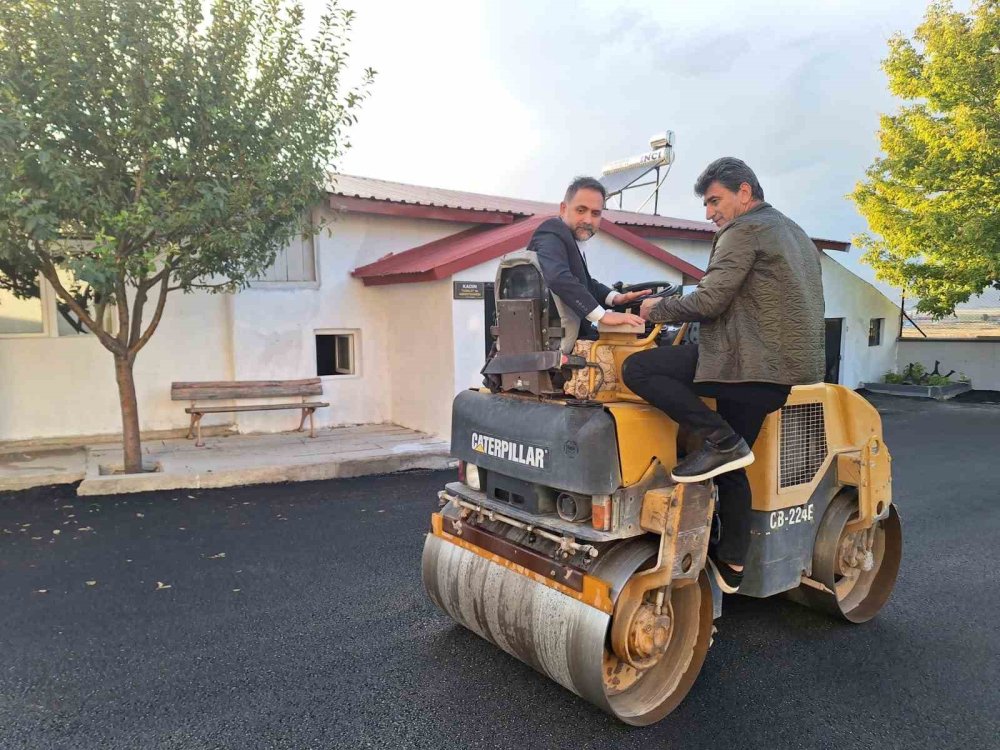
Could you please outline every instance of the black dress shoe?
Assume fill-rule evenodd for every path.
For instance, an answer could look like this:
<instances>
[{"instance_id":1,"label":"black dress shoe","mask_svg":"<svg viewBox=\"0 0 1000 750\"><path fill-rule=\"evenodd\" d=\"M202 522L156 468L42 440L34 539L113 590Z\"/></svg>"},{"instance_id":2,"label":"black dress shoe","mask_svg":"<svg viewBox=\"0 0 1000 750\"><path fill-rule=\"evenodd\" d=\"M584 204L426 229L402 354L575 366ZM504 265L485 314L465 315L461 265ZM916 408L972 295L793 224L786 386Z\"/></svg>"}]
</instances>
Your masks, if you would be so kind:
<instances>
[{"instance_id":1,"label":"black dress shoe","mask_svg":"<svg viewBox=\"0 0 1000 750\"><path fill-rule=\"evenodd\" d=\"M727 564L723 562L717 562L710 558L708 560L710 569L720 589L725 593L733 594L737 593L743 578L743 572L734 570Z\"/></svg>"},{"instance_id":2,"label":"black dress shoe","mask_svg":"<svg viewBox=\"0 0 1000 750\"><path fill-rule=\"evenodd\" d=\"M674 468L671 474L674 481L680 483L694 483L703 481L723 473L744 467L753 463L754 455L743 438L735 435L718 443L706 439L702 449L688 456Z\"/></svg>"}]
</instances>

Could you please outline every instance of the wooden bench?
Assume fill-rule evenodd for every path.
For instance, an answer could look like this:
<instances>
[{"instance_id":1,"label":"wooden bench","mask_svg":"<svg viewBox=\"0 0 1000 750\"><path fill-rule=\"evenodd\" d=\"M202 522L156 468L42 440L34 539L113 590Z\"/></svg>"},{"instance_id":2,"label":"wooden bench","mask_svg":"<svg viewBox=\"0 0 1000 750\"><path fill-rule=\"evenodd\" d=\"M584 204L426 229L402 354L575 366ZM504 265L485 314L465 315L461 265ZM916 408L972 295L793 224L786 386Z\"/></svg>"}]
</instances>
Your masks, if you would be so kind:
<instances>
[{"instance_id":1,"label":"wooden bench","mask_svg":"<svg viewBox=\"0 0 1000 750\"><path fill-rule=\"evenodd\" d=\"M322 395L322 381L319 377L299 380L173 382L171 386L171 399L175 401L190 401L192 405L184 410L191 415L188 439L196 432L197 437L195 445L201 448L204 444L201 438L201 419L205 414L290 409L301 409L302 415L297 431L302 431L307 417L310 425L310 437L315 437L313 415L316 409L330 406L327 402L307 401L307 397ZM302 401L296 402L221 406L215 405L198 405L198 401L213 401L270 398L277 397L300 397Z\"/></svg>"}]
</instances>

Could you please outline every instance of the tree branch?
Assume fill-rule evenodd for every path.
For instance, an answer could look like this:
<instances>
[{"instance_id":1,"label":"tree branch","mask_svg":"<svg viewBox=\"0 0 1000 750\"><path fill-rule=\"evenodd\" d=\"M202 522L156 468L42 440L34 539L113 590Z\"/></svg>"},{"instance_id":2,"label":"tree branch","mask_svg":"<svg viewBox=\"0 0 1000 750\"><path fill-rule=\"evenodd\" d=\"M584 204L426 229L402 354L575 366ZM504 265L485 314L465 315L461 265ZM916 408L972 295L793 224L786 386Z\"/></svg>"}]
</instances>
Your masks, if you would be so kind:
<instances>
[{"instance_id":1,"label":"tree branch","mask_svg":"<svg viewBox=\"0 0 1000 750\"><path fill-rule=\"evenodd\" d=\"M119 327L117 340L122 348L126 350L129 332L129 317L128 302L125 283L124 271L119 269L116 281L116 292Z\"/></svg>"},{"instance_id":2,"label":"tree branch","mask_svg":"<svg viewBox=\"0 0 1000 750\"><path fill-rule=\"evenodd\" d=\"M129 350L138 351L144 344L137 343L143 339L141 335L142 315L145 304L148 299L147 292L158 284L162 284L160 293L162 297L166 292L162 289L169 281L171 275L176 266L176 261L167 261L161 270L151 277L142 281L138 284L133 308L131 329L128 341ZM162 311L162 304L158 299L157 304L157 310ZM150 326L155 329L155 325Z\"/></svg>"},{"instance_id":3,"label":"tree branch","mask_svg":"<svg viewBox=\"0 0 1000 750\"><path fill-rule=\"evenodd\" d=\"M77 302L75 298L66 290L58 276L57 271L50 257L45 253L38 250L36 244L35 251L41 263L41 273L52 286L59 296L77 316L98 338L105 347L116 354L125 354L124 349L116 339L108 334L104 328L88 314L87 310Z\"/></svg>"},{"instance_id":4,"label":"tree branch","mask_svg":"<svg viewBox=\"0 0 1000 750\"><path fill-rule=\"evenodd\" d=\"M105 311L108 303L102 297L101 301L96 303L95 320L99 321L103 324Z\"/></svg>"},{"instance_id":5,"label":"tree branch","mask_svg":"<svg viewBox=\"0 0 1000 750\"><path fill-rule=\"evenodd\" d=\"M148 150L144 149L140 163L137 172L137 176L135 188L133 196L133 203L138 203L143 191L144 185L144 180L149 157Z\"/></svg>"},{"instance_id":6,"label":"tree branch","mask_svg":"<svg viewBox=\"0 0 1000 750\"><path fill-rule=\"evenodd\" d=\"M132 356L142 349L151 337L157 328L161 319L169 289L169 282L170 274L161 272L162 278L160 282L160 287L156 307L152 321L147 329L138 340L130 344L129 351Z\"/></svg>"},{"instance_id":7,"label":"tree branch","mask_svg":"<svg viewBox=\"0 0 1000 750\"><path fill-rule=\"evenodd\" d=\"M172 261L168 261L158 273L148 279L146 283L146 288L148 289L153 287L161 281L165 275L166 277L176 269L176 262Z\"/></svg>"},{"instance_id":8,"label":"tree branch","mask_svg":"<svg viewBox=\"0 0 1000 750\"><path fill-rule=\"evenodd\" d=\"M233 286L231 282L223 282L225 283L213 284L191 284L186 288L191 289L219 289ZM169 291L183 290L186 287L180 286L169 287Z\"/></svg>"},{"instance_id":9,"label":"tree branch","mask_svg":"<svg viewBox=\"0 0 1000 750\"><path fill-rule=\"evenodd\" d=\"M128 338L128 346L130 350L135 343L139 340L142 322L142 314L147 298L147 289L146 280L137 285L133 305L131 317L131 326Z\"/></svg>"}]
</instances>

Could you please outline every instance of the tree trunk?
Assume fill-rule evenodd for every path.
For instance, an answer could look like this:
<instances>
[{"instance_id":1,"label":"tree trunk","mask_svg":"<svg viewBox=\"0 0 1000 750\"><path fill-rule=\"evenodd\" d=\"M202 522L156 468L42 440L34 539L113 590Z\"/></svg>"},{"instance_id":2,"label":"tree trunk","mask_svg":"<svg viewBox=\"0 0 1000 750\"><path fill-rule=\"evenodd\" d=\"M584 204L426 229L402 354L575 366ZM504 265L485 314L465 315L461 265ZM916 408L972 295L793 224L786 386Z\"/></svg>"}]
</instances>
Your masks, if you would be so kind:
<instances>
[{"instance_id":1,"label":"tree trunk","mask_svg":"<svg viewBox=\"0 0 1000 750\"><path fill-rule=\"evenodd\" d=\"M124 468L124 473L138 473L142 471L142 460L137 401L136 397L133 372L134 356L129 354L123 355L114 354L116 379L118 385L123 428Z\"/></svg>"}]
</instances>

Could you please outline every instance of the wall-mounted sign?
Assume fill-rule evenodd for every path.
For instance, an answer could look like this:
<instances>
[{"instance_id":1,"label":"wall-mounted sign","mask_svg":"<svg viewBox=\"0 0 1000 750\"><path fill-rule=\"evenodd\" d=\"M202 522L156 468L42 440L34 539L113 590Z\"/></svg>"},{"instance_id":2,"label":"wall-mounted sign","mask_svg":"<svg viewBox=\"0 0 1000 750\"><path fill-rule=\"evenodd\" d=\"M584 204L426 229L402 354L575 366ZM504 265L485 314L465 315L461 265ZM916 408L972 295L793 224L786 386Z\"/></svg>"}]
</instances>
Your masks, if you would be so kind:
<instances>
[{"instance_id":1,"label":"wall-mounted sign","mask_svg":"<svg viewBox=\"0 0 1000 750\"><path fill-rule=\"evenodd\" d=\"M485 282L473 282L453 281L453 299L484 299L485 289Z\"/></svg>"}]
</instances>

